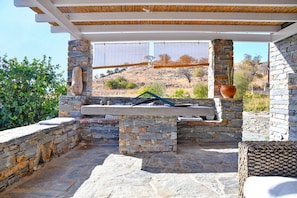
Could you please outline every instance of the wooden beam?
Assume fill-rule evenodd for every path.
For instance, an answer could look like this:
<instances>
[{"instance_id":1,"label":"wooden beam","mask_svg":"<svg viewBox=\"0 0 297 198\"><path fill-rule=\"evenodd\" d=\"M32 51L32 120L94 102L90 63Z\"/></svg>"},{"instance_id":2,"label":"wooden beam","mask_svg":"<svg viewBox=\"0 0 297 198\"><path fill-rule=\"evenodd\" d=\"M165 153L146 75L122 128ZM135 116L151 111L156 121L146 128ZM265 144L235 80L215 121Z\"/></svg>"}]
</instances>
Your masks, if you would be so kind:
<instances>
[{"instance_id":1,"label":"wooden beam","mask_svg":"<svg viewBox=\"0 0 297 198\"><path fill-rule=\"evenodd\" d=\"M65 14L71 22L97 21L126 21L141 20L154 21L158 20L165 21L175 21L173 20L182 21L189 21L193 20L206 21L234 21L257 22L293 22L297 21L297 17L296 13L246 13L236 12L232 13L224 12L171 12L148 12L150 13L142 12L106 12L102 13L69 13Z\"/></svg>"},{"instance_id":2,"label":"wooden beam","mask_svg":"<svg viewBox=\"0 0 297 198\"><path fill-rule=\"evenodd\" d=\"M170 68L183 68L194 67L209 66L209 65L208 61L207 63L201 63L193 64L177 65L153 65L153 68L157 69Z\"/></svg>"},{"instance_id":3,"label":"wooden beam","mask_svg":"<svg viewBox=\"0 0 297 198\"><path fill-rule=\"evenodd\" d=\"M93 69L101 69L116 68L130 67L139 66L148 66L148 62L143 62L139 63L131 64L117 65L101 66L93 66Z\"/></svg>"},{"instance_id":4,"label":"wooden beam","mask_svg":"<svg viewBox=\"0 0 297 198\"><path fill-rule=\"evenodd\" d=\"M57 6L65 7L66 6L106 6L129 5L197 5L220 6L296 6L297 4L295 0L260 0L262 1L256 0L206 0L161 0L163 1L157 0L141 0L143 1L135 0L127 0L123 1L115 0L51 0Z\"/></svg>"},{"instance_id":5,"label":"wooden beam","mask_svg":"<svg viewBox=\"0 0 297 198\"><path fill-rule=\"evenodd\" d=\"M166 68L181 68L190 67L205 66L209 66L209 65L208 61L207 63L197 63L193 64L177 65L153 65L153 68L159 69ZM93 66L93 69L101 69L118 68L130 67L141 66L148 66L149 64L149 62L142 62L140 63L131 64L117 65L101 66Z\"/></svg>"}]
</instances>

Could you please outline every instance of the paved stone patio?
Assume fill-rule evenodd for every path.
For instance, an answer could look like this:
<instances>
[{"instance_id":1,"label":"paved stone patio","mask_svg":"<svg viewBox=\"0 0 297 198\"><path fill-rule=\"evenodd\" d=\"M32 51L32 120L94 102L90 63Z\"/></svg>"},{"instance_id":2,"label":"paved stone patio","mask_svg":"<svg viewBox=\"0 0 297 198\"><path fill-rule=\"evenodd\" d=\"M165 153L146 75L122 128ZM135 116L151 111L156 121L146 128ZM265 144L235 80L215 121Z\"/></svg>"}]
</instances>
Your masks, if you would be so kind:
<instances>
[{"instance_id":1,"label":"paved stone patio","mask_svg":"<svg viewBox=\"0 0 297 198\"><path fill-rule=\"evenodd\" d=\"M1 198L10 198L73 197L77 198L106 197L172 197L199 197L206 198L213 197L230 198L237 197L238 184L237 167L237 145L219 144L200 145L194 144L178 143L178 150L177 154L173 153L138 154L133 156L120 155L118 151L118 140L104 142L99 142L91 144L86 144L82 143L70 152L52 160L38 171L7 188L4 192L0 193ZM269 120L267 113L261 114L250 114L245 112L243 122L243 140L267 140L269 132L267 127Z\"/></svg>"},{"instance_id":2,"label":"paved stone patio","mask_svg":"<svg viewBox=\"0 0 297 198\"><path fill-rule=\"evenodd\" d=\"M184 143L178 143L178 153L140 153L132 156L122 155L118 153L118 141L113 141L93 143L83 143L78 147L66 154L54 159L36 172L10 187L0 194L0 197L7 198L72 197L78 198L105 197L198 197L218 197L227 198L237 197L238 180L237 175L237 145L221 144L203 145Z\"/></svg>"}]
</instances>

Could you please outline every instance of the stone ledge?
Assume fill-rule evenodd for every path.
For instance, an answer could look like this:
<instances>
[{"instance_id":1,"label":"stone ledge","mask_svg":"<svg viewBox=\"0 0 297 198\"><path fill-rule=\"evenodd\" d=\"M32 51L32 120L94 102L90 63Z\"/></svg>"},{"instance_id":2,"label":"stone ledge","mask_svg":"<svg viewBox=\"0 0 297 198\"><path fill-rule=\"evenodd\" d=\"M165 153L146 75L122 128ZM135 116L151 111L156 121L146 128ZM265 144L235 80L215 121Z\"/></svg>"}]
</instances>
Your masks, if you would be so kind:
<instances>
[{"instance_id":1,"label":"stone ledge","mask_svg":"<svg viewBox=\"0 0 297 198\"><path fill-rule=\"evenodd\" d=\"M100 118L83 118L85 119L80 119L79 122L81 124L114 124L114 125L119 123L119 120L112 119Z\"/></svg>"},{"instance_id":2,"label":"stone ledge","mask_svg":"<svg viewBox=\"0 0 297 198\"><path fill-rule=\"evenodd\" d=\"M8 143L9 142L18 139L22 139L31 136L35 135L36 133L43 132L46 130L48 130L59 126L60 125L73 122L74 124L75 120L74 118L53 118L55 119L44 120L46 121L40 121L38 124L34 124L26 126L9 129L5 130L0 132L0 144Z\"/></svg>"},{"instance_id":3,"label":"stone ledge","mask_svg":"<svg viewBox=\"0 0 297 198\"><path fill-rule=\"evenodd\" d=\"M60 118L55 118L51 119L38 122L39 125L60 125L66 123L68 123L76 120L74 118L62 117L58 117Z\"/></svg>"},{"instance_id":4,"label":"stone ledge","mask_svg":"<svg viewBox=\"0 0 297 198\"><path fill-rule=\"evenodd\" d=\"M228 120L214 121L202 120L200 121L180 121L176 123L179 125L195 126L220 126L228 123Z\"/></svg>"},{"instance_id":5,"label":"stone ledge","mask_svg":"<svg viewBox=\"0 0 297 198\"><path fill-rule=\"evenodd\" d=\"M34 125L29 125L27 126L10 129L3 131L0 132L0 144L8 143L9 142L20 138L24 138L32 135L32 136L37 133L45 130L48 129L56 127L58 125L46 125L32 124Z\"/></svg>"}]
</instances>

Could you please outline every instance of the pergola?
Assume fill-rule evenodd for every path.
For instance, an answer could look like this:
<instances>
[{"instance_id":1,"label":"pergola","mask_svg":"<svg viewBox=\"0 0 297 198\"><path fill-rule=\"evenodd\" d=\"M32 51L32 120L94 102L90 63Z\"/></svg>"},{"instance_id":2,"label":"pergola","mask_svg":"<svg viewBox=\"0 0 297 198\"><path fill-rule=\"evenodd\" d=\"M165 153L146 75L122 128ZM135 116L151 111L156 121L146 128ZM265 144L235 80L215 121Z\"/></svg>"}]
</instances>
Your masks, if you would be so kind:
<instances>
[{"instance_id":1,"label":"pergola","mask_svg":"<svg viewBox=\"0 0 297 198\"><path fill-rule=\"evenodd\" d=\"M219 97L217 78L226 79L228 66L233 66L233 41L262 42L270 43L270 138L274 140L297 140L297 47L297 0L291 0L156 0L58 0L14 0L16 7L30 7L36 14L36 21L50 23L52 33L63 33L67 32L72 36L69 42L68 65L68 89L71 85L72 73L77 67L82 68L83 89L82 97L92 96L92 48L91 43L102 42L145 41L190 41L205 40L210 41L209 54L209 98ZM80 101L72 103L76 105L82 103L83 99L76 98ZM66 99L72 102L71 98ZM75 110L80 109L74 106Z\"/></svg>"},{"instance_id":2,"label":"pergola","mask_svg":"<svg viewBox=\"0 0 297 198\"><path fill-rule=\"evenodd\" d=\"M68 32L73 39L88 40L92 42L127 41L160 40L198 40L229 39L234 41L269 42L274 42L282 39L297 33L297 4L296 0L214 0L143 0L141 1L133 0L37 0L14 0L15 6L20 7L29 7L36 12L36 22L47 22L51 24L51 32L55 33Z\"/></svg>"}]
</instances>

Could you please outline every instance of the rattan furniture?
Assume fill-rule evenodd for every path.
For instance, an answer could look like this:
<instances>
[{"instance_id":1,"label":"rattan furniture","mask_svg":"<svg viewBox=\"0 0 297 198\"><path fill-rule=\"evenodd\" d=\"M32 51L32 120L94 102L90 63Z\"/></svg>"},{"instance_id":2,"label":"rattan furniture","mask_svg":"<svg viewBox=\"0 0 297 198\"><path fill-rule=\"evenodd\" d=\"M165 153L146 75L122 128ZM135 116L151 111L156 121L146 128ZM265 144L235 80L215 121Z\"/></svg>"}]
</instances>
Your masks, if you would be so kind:
<instances>
[{"instance_id":1,"label":"rattan furniture","mask_svg":"<svg viewBox=\"0 0 297 198\"><path fill-rule=\"evenodd\" d=\"M297 141L246 141L239 143L238 160L239 188L239 197L242 198L244 197L243 192L243 187L245 182L248 177L253 176L278 176L293 177L297 177Z\"/></svg>"}]
</instances>

